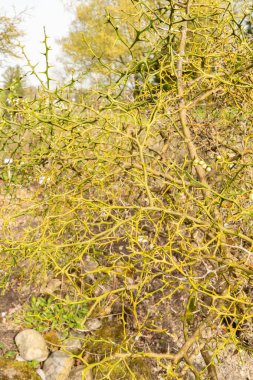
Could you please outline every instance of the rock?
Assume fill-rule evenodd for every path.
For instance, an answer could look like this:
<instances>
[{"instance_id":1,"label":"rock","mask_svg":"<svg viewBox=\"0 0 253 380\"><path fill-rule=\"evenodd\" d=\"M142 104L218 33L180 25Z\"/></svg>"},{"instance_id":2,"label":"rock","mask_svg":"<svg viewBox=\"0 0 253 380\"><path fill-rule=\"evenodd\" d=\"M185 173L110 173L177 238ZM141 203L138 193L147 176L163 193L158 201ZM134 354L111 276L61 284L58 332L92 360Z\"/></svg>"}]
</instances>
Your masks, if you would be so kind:
<instances>
[{"instance_id":1,"label":"rock","mask_svg":"<svg viewBox=\"0 0 253 380\"><path fill-rule=\"evenodd\" d=\"M13 360L2 358L0 358L0 379L5 380L41 380L41 377L37 374L35 370L28 365L28 363L24 362L20 362Z\"/></svg>"},{"instance_id":2,"label":"rock","mask_svg":"<svg viewBox=\"0 0 253 380\"><path fill-rule=\"evenodd\" d=\"M83 378L82 373L85 368L85 366L78 366L74 368L70 372L68 380L93 380L93 378L91 370L88 370L85 374Z\"/></svg>"},{"instance_id":3,"label":"rock","mask_svg":"<svg viewBox=\"0 0 253 380\"><path fill-rule=\"evenodd\" d=\"M74 338L67 339L63 346L64 350L65 350L74 354L78 354L81 351L82 347L81 341L79 339L72 337Z\"/></svg>"},{"instance_id":4,"label":"rock","mask_svg":"<svg viewBox=\"0 0 253 380\"><path fill-rule=\"evenodd\" d=\"M76 333L82 333L90 331L94 331L100 329L102 325L102 322L97 318L92 318L88 320L87 320L85 324L82 329L78 329L76 328L72 330Z\"/></svg>"},{"instance_id":5,"label":"rock","mask_svg":"<svg viewBox=\"0 0 253 380\"><path fill-rule=\"evenodd\" d=\"M46 376L43 370L39 368L40 369L36 369L36 373L39 375L42 380L46 380Z\"/></svg>"},{"instance_id":6,"label":"rock","mask_svg":"<svg viewBox=\"0 0 253 380\"><path fill-rule=\"evenodd\" d=\"M58 290L61 286L62 285L62 281L56 278L52 278L46 285L47 286L42 287L41 290L42 293L47 293L51 294Z\"/></svg>"},{"instance_id":7,"label":"rock","mask_svg":"<svg viewBox=\"0 0 253 380\"><path fill-rule=\"evenodd\" d=\"M65 380L69 379L69 375L74 362L74 360L71 356L64 352L60 351L54 351L45 362L43 368L44 373L45 371L46 379L49 380Z\"/></svg>"},{"instance_id":8,"label":"rock","mask_svg":"<svg viewBox=\"0 0 253 380\"><path fill-rule=\"evenodd\" d=\"M21 357L27 361L36 360L40 362L46 360L49 354L46 343L43 337L40 333L35 330L31 329L26 329L16 335L15 340L17 346Z\"/></svg>"},{"instance_id":9,"label":"rock","mask_svg":"<svg viewBox=\"0 0 253 380\"><path fill-rule=\"evenodd\" d=\"M94 331L98 329L102 326L102 324L100 320L96 318L91 318L93 319L90 319L86 322L85 327L88 331Z\"/></svg>"},{"instance_id":10,"label":"rock","mask_svg":"<svg viewBox=\"0 0 253 380\"><path fill-rule=\"evenodd\" d=\"M19 355L16 355L15 360L21 362L25 362L26 360Z\"/></svg>"}]
</instances>

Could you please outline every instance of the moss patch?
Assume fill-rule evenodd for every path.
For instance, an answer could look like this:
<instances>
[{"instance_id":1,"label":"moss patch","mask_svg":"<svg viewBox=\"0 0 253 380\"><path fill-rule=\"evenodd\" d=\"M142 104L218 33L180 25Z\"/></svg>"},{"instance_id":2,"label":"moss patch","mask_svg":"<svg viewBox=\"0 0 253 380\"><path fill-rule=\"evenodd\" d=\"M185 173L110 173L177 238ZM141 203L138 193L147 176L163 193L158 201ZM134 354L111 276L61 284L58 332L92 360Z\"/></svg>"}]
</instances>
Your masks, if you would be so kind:
<instances>
[{"instance_id":1,"label":"moss patch","mask_svg":"<svg viewBox=\"0 0 253 380\"><path fill-rule=\"evenodd\" d=\"M110 355L112 352L116 352L124 339L124 332L122 324L119 322L112 321L114 322L107 322L99 329L95 333L90 342L89 341L86 347L88 351L92 352L97 355L106 356Z\"/></svg>"},{"instance_id":2,"label":"moss patch","mask_svg":"<svg viewBox=\"0 0 253 380\"><path fill-rule=\"evenodd\" d=\"M20 362L13 360L7 359L0 357L0 376L1 380L41 380L40 376L36 373L34 369L31 368L27 362Z\"/></svg>"},{"instance_id":3,"label":"moss patch","mask_svg":"<svg viewBox=\"0 0 253 380\"><path fill-rule=\"evenodd\" d=\"M95 372L95 379L103 379L107 378L108 374L110 374L110 380L119 380L117 379L132 380L134 379L139 380L152 380L152 376L150 367L148 364L147 360L140 358L136 358L134 359L130 359L125 362L121 360L111 362L105 365L99 366Z\"/></svg>"}]
</instances>

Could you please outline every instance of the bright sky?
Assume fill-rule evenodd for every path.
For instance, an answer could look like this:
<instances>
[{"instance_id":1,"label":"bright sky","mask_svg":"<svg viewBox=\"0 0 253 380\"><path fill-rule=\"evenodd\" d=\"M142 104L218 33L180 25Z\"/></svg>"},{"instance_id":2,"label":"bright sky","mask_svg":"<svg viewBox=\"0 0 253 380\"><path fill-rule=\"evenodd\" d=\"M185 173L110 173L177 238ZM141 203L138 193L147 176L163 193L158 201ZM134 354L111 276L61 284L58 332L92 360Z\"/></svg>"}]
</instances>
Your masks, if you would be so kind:
<instances>
[{"instance_id":1,"label":"bright sky","mask_svg":"<svg viewBox=\"0 0 253 380\"><path fill-rule=\"evenodd\" d=\"M33 65L39 62L38 71L42 71L45 70L45 66L43 65L44 57L41 53L44 51L41 42L44 38L43 26L45 26L48 37L49 35L48 44L53 50L49 52L50 64L54 66L53 71L53 76L62 71L62 65L60 55L61 50L56 41L67 34L73 15L65 9L62 0L0 0L0 11L2 15L13 16L22 12L25 11L23 17L24 20L21 27L26 34L23 40L26 52ZM20 64L25 69L25 61L13 61L6 62L6 66L11 65ZM34 85L38 84L36 80L29 77L29 83ZM0 70L0 75L4 71Z\"/></svg>"}]
</instances>

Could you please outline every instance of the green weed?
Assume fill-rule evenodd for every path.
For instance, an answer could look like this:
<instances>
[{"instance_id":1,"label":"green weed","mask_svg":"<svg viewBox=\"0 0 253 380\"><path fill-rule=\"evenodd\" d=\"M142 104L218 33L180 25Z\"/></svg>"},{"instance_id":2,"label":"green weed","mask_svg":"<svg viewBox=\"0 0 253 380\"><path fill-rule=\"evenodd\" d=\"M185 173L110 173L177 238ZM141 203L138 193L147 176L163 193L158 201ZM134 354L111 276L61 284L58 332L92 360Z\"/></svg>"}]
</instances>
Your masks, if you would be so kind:
<instances>
[{"instance_id":1,"label":"green weed","mask_svg":"<svg viewBox=\"0 0 253 380\"><path fill-rule=\"evenodd\" d=\"M44 332L49 330L53 330L60 331L64 333L71 328L75 329L81 329L83 320L87 313L88 309L86 305L82 304L80 305L72 304L70 300L67 296L64 300L58 300L51 296L47 297L37 297L33 296L30 303L25 311L24 318L24 325L29 328L34 328L39 331Z\"/></svg>"}]
</instances>

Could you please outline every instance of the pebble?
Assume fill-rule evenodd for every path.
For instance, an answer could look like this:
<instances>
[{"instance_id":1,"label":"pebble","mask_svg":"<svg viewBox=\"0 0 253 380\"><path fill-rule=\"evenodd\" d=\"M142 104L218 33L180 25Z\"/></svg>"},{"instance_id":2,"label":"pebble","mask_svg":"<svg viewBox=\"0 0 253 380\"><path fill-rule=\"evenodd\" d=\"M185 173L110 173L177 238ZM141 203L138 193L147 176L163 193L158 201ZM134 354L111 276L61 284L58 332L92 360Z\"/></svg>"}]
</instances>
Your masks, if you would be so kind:
<instances>
[{"instance_id":1,"label":"pebble","mask_svg":"<svg viewBox=\"0 0 253 380\"><path fill-rule=\"evenodd\" d=\"M82 374L84 369L85 369L85 366L78 366L74 368L70 371L69 378L68 380L93 380L93 378L91 370L89 370L85 373L84 378Z\"/></svg>"},{"instance_id":2,"label":"pebble","mask_svg":"<svg viewBox=\"0 0 253 380\"><path fill-rule=\"evenodd\" d=\"M43 293L47 293L52 294L60 288L62 284L62 281L58 279L51 279L46 285L46 286L41 288L41 292Z\"/></svg>"},{"instance_id":3,"label":"pebble","mask_svg":"<svg viewBox=\"0 0 253 380\"><path fill-rule=\"evenodd\" d=\"M36 372L40 377L42 380L47 380L46 377L45 372L41 369L40 368L36 370Z\"/></svg>"},{"instance_id":4,"label":"pebble","mask_svg":"<svg viewBox=\"0 0 253 380\"><path fill-rule=\"evenodd\" d=\"M35 360L40 362L46 360L48 356L49 352L45 341L43 337L40 333L35 330L31 329L26 329L16 335L15 342L18 348L20 356L27 361Z\"/></svg>"},{"instance_id":5,"label":"pebble","mask_svg":"<svg viewBox=\"0 0 253 380\"><path fill-rule=\"evenodd\" d=\"M90 319L86 322L85 327L86 327L88 331L94 331L98 329L102 326L102 322L98 319L97 318L94 318Z\"/></svg>"},{"instance_id":6,"label":"pebble","mask_svg":"<svg viewBox=\"0 0 253 380\"><path fill-rule=\"evenodd\" d=\"M54 351L45 362L43 368L47 380L68 380L71 369L74 363L74 359L71 356L64 352L60 351Z\"/></svg>"},{"instance_id":7,"label":"pebble","mask_svg":"<svg viewBox=\"0 0 253 380\"><path fill-rule=\"evenodd\" d=\"M81 341L78 339L73 337L73 338L68 339L65 343L64 341L64 350L65 350L74 354L78 354L81 351L82 347Z\"/></svg>"}]
</instances>

